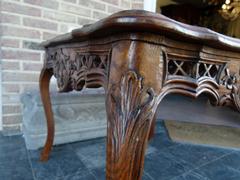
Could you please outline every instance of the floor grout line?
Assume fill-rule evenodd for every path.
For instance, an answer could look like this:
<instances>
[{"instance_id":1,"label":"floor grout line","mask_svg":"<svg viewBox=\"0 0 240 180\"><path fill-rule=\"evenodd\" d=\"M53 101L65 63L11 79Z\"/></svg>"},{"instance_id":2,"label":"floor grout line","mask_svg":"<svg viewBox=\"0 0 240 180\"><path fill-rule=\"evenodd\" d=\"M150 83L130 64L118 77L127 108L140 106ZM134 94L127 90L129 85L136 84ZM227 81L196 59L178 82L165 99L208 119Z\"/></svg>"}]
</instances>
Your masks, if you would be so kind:
<instances>
[{"instance_id":1,"label":"floor grout line","mask_svg":"<svg viewBox=\"0 0 240 180\"><path fill-rule=\"evenodd\" d=\"M29 151L27 150L25 142L24 141L25 147L25 149L27 153L27 156L28 162L30 166L33 178L33 180L37 180L37 177L36 179L35 174L33 168L32 162L30 158Z\"/></svg>"},{"instance_id":2,"label":"floor grout line","mask_svg":"<svg viewBox=\"0 0 240 180\"><path fill-rule=\"evenodd\" d=\"M230 155L234 153L235 152L229 152L231 153L227 153L213 160L207 162L199 166L189 170L178 176L176 176L170 179L173 180L175 178L179 177L183 175L188 174L196 170L208 165L209 164L210 164L217 161Z\"/></svg>"},{"instance_id":3,"label":"floor grout line","mask_svg":"<svg viewBox=\"0 0 240 180\"><path fill-rule=\"evenodd\" d=\"M144 171L145 175L151 180L155 180L154 179L147 171Z\"/></svg>"},{"instance_id":4,"label":"floor grout line","mask_svg":"<svg viewBox=\"0 0 240 180\"><path fill-rule=\"evenodd\" d=\"M79 161L81 161L85 167L90 173L94 178L96 180L97 180L97 178L94 173L93 173L91 169L89 169L85 163L85 162L82 161L82 160L77 154L74 147L70 144L70 147L72 150L76 155Z\"/></svg>"}]
</instances>

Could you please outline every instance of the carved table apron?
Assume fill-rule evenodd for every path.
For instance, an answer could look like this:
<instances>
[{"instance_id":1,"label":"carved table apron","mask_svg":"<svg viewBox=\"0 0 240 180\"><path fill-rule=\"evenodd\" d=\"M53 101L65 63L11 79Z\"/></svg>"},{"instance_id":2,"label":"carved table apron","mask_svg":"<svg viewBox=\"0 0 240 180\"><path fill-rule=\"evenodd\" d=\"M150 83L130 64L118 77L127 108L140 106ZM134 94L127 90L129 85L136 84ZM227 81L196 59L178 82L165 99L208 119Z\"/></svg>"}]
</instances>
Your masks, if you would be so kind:
<instances>
[{"instance_id":1,"label":"carved table apron","mask_svg":"<svg viewBox=\"0 0 240 180\"><path fill-rule=\"evenodd\" d=\"M170 93L178 93L196 98L202 93L207 94L212 105L229 105L240 112L240 84L239 80L240 66L240 41L214 32L207 29L187 25L174 21L159 14L154 14L146 11L130 10L117 13L92 25L88 25L64 35L43 43L46 50L46 57L40 77L40 90L47 120L48 131L47 140L40 159L47 160L53 143L54 135L54 122L49 93L49 81L52 75L56 77L60 93L75 90L79 91L84 88L93 88L104 87L106 94L107 128L107 156L106 179L111 180L137 180L141 179L144 161L144 155L148 140L154 133L155 114L158 106L163 97Z\"/></svg>"}]
</instances>

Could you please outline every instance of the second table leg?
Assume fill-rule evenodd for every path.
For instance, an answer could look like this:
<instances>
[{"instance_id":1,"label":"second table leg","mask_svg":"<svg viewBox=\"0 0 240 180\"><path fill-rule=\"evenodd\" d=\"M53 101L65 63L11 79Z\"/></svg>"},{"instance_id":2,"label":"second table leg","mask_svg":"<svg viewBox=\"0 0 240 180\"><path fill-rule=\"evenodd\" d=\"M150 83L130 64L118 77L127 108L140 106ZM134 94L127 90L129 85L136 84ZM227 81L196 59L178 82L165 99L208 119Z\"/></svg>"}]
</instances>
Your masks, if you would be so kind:
<instances>
[{"instance_id":1,"label":"second table leg","mask_svg":"<svg viewBox=\"0 0 240 180\"><path fill-rule=\"evenodd\" d=\"M50 98L49 88L50 80L53 74L51 69L47 69L43 68L41 72L40 77L39 84L40 82L40 92L44 109L46 117L47 125L47 139L43 150L41 156L41 161L47 161L53 145L54 137L54 122L53 115Z\"/></svg>"}]
</instances>

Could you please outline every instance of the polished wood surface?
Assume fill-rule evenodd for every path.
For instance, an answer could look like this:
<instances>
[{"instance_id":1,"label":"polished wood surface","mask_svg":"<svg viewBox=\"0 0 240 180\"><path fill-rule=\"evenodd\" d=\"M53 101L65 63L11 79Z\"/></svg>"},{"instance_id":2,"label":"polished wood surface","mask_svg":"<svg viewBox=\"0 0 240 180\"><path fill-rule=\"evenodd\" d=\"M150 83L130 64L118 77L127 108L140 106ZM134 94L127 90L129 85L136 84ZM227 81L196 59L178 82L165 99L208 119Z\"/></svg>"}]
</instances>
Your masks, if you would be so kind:
<instances>
[{"instance_id":1,"label":"polished wood surface","mask_svg":"<svg viewBox=\"0 0 240 180\"><path fill-rule=\"evenodd\" d=\"M48 155L50 152L53 144L54 136L54 130L55 132L54 126L54 122L53 115L50 98L49 89L50 80L53 74L52 71L52 69L49 69L43 68L40 75L40 92L43 105L45 113L47 120L47 138L46 143L42 152L41 159L43 161L49 160L48 159Z\"/></svg>"},{"instance_id":2,"label":"polished wood surface","mask_svg":"<svg viewBox=\"0 0 240 180\"><path fill-rule=\"evenodd\" d=\"M144 162L144 155L147 145L148 139L153 136L156 110L160 102L167 94L176 93L196 98L201 94L206 94L213 105L230 106L240 112L240 40L228 37L203 28L182 24L161 15L143 11L130 10L120 12L98 22L73 31L68 34L62 35L52 40L43 43L46 50L46 57L40 80L41 92L48 124L48 136L41 160L47 160L53 143L54 131L54 125L49 94L49 79L52 73L56 77L60 93L75 90L79 91L85 88L93 88L104 87L106 94L107 128L107 156L106 179L111 180L141 180Z\"/></svg>"}]
</instances>

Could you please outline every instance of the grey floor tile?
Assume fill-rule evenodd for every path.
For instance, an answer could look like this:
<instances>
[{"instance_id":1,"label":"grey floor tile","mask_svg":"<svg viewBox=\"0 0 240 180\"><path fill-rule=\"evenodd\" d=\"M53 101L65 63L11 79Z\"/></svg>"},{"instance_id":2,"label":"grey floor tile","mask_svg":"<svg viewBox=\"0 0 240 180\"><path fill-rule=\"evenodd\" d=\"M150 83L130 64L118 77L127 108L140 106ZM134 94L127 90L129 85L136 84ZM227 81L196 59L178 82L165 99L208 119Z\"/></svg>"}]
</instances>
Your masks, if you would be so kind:
<instances>
[{"instance_id":1,"label":"grey floor tile","mask_svg":"<svg viewBox=\"0 0 240 180\"><path fill-rule=\"evenodd\" d=\"M101 138L97 139L58 146L54 147L49 161L44 163L39 161L40 151L27 151L25 147L24 141L21 136L5 137L0 134L0 180L31 180L35 178L34 180L105 180L106 150L106 142L105 138ZM240 150L231 150L211 147L176 143L170 140L165 130L163 123L162 122L157 124L157 133L149 143L145 158L145 162L143 180L240 180Z\"/></svg>"},{"instance_id":2,"label":"grey floor tile","mask_svg":"<svg viewBox=\"0 0 240 180\"><path fill-rule=\"evenodd\" d=\"M91 142L85 142L76 144L72 144L74 150L78 156L87 167L87 168L92 169L100 168L104 168L106 164L106 145L105 140L99 139L98 140L94 140L95 143Z\"/></svg>"},{"instance_id":3,"label":"grey floor tile","mask_svg":"<svg viewBox=\"0 0 240 180\"><path fill-rule=\"evenodd\" d=\"M186 173L180 176L178 176L170 180L210 180L209 178L202 175L196 172L188 172L190 173Z\"/></svg>"},{"instance_id":4,"label":"grey floor tile","mask_svg":"<svg viewBox=\"0 0 240 180\"><path fill-rule=\"evenodd\" d=\"M0 144L4 144L9 142L9 137L8 136L4 136L0 131Z\"/></svg>"},{"instance_id":5,"label":"grey floor tile","mask_svg":"<svg viewBox=\"0 0 240 180\"><path fill-rule=\"evenodd\" d=\"M56 160L62 171L64 175L65 176L69 174L74 174L76 172L81 173L81 172L83 173L87 171L87 169L83 162L81 161L75 153L69 152L71 153L61 154L55 154L58 155L62 158L56 159Z\"/></svg>"},{"instance_id":6,"label":"grey floor tile","mask_svg":"<svg viewBox=\"0 0 240 180\"><path fill-rule=\"evenodd\" d=\"M0 145L0 162L7 162L11 160L15 160L16 161L21 160L28 159L27 155L27 151L25 147L20 147L16 146L14 147L10 146Z\"/></svg>"},{"instance_id":7,"label":"grey floor tile","mask_svg":"<svg viewBox=\"0 0 240 180\"><path fill-rule=\"evenodd\" d=\"M157 153L159 150L153 146L149 144L145 153L145 156L147 156L154 153Z\"/></svg>"},{"instance_id":8,"label":"grey floor tile","mask_svg":"<svg viewBox=\"0 0 240 180\"><path fill-rule=\"evenodd\" d=\"M233 153L232 153L216 161L216 162L220 162L224 164L226 167L229 166L236 169L240 170L240 152L235 152Z\"/></svg>"},{"instance_id":9,"label":"grey floor tile","mask_svg":"<svg viewBox=\"0 0 240 180\"><path fill-rule=\"evenodd\" d=\"M194 171L206 177L211 180L216 180L214 179L221 180L239 180L240 178L240 155L235 153L233 153L217 160L202 167Z\"/></svg>"},{"instance_id":10,"label":"grey floor tile","mask_svg":"<svg viewBox=\"0 0 240 180\"><path fill-rule=\"evenodd\" d=\"M142 180L154 180L145 170L143 173Z\"/></svg>"},{"instance_id":11,"label":"grey floor tile","mask_svg":"<svg viewBox=\"0 0 240 180\"><path fill-rule=\"evenodd\" d=\"M96 168L91 170L91 171L96 179L99 180L105 180L106 178L106 172L105 167L103 168Z\"/></svg>"},{"instance_id":12,"label":"grey floor tile","mask_svg":"<svg viewBox=\"0 0 240 180\"><path fill-rule=\"evenodd\" d=\"M164 152L160 152L151 154L145 158L145 162L144 169L148 175L149 174L153 179L169 180L184 173L187 169L185 164L178 163L171 154L166 151L162 151ZM188 164L187 167L189 166Z\"/></svg>"},{"instance_id":13,"label":"grey floor tile","mask_svg":"<svg viewBox=\"0 0 240 180\"><path fill-rule=\"evenodd\" d=\"M58 180L98 180L100 179L96 179L93 175L92 173L88 172L83 172L79 173L68 175Z\"/></svg>"},{"instance_id":14,"label":"grey floor tile","mask_svg":"<svg viewBox=\"0 0 240 180\"><path fill-rule=\"evenodd\" d=\"M201 146L186 144L181 144L183 145L168 148L168 149L165 150L168 151L173 156L175 160L182 164L188 164L191 166L187 167L187 168L191 169L196 168L216 159L226 154L228 154L232 152L231 150L228 150L220 148L215 148L211 147Z\"/></svg>"},{"instance_id":15,"label":"grey floor tile","mask_svg":"<svg viewBox=\"0 0 240 180\"><path fill-rule=\"evenodd\" d=\"M174 143L176 142L171 141L166 133L167 132L161 132L156 134L155 134L153 138L153 140L152 138L149 142L150 145L154 147L158 150L165 148L167 148L173 146L179 145L179 143Z\"/></svg>"},{"instance_id":16,"label":"grey floor tile","mask_svg":"<svg viewBox=\"0 0 240 180\"><path fill-rule=\"evenodd\" d=\"M27 159L23 160L19 160L13 161L15 160L10 160L7 162L1 163L0 161L0 179L3 180L33 180L33 176L31 168L29 163Z\"/></svg>"},{"instance_id":17,"label":"grey floor tile","mask_svg":"<svg viewBox=\"0 0 240 180\"><path fill-rule=\"evenodd\" d=\"M23 138L20 136L14 136L12 137L2 137L0 138L2 142L1 141L0 148L0 162L3 162L11 160L20 160L27 159L27 152L25 144Z\"/></svg>"},{"instance_id":18,"label":"grey floor tile","mask_svg":"<svg viewBox=\"0 0 240 180\"><path fill-rule=\"evenodd\" d=\"M38 180L50 180L59 178L64 176L63 172L62 172L61 168L58 163L55 159L51 157L47 162L40 162L39 158L34 158L30 156L31 160L31 163L33 171L34 177Z\"/></svg>"},{"instance_id":19,"label":"grey floor tile","mask_svg":"<svg viewBox=\"0 0 240 180\"><path fill-rule=\"evenodd\" d=\"M164 132L165 134L166 131L164 123L165 122L161 120L157 120L155 127L155 131L156 135L158 133Z\"/></svg>"},{"instance_id":20,"label":"grey floor tile","mask_svg":"<svg viewBox=\"0 0 240 180\"><path fill-rule=\"evenodd\" d=\"M55 147L51 155L50 159L46 162L40 162L39 159L40 151L30 151L30 157L35 177L40 180L43 179L47 179L51 180L51 178L61 178L70 175L74 176L76 172L77 173L81 173L87 172L87 169L84 164L78 157L70 146L66 145L67 146L59 146Z\"/></svg>"},{"instance_id":21,"label":"grey floor tile","mask_svg":"<svg viewBox=\"0 0 240 180\"><path fill-rule=\"evenodd\" d=\"M0 138L0 179L3 180L17 180L21 179L32 180L33 178L31 167L28 159L27 152L23 138L20 136L7 137L1 135Z\"/></svg>"}]
</instances>

